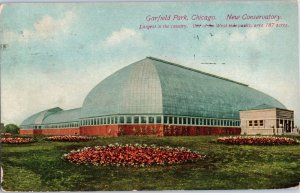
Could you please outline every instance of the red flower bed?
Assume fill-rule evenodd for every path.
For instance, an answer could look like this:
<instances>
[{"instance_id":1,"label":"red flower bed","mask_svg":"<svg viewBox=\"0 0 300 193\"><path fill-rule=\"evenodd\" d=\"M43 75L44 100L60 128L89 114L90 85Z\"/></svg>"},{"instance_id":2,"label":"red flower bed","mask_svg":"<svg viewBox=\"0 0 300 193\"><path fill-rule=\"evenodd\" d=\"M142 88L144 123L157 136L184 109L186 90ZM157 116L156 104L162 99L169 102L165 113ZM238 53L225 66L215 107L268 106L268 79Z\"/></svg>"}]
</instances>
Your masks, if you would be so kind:
<instances>
[{"instance_id":1,"label":"red flower bed","mask_svg":"<svg viewBox=\"0 0 300 193\"><path fill-rule=\"evenodd\" d=\"M150 146L137 144L133 145L129 144L123 145L115 144L117 145L99 146L91 147L87 147L78 150L74 150L69 153L64 155L63 159L76 164L88 164L108 166L132 166L136 167L143 166L177 164L194 161L206 157L197 152L193 152L185 148L157 147L153 145Z\"/></svg>"},{"instance_id":2,"label":"red flower bed","mask_svg":"<svg viewBox=\"0 0 300 193\"><path fill-rule=\"evenodd\" d=\"M96 139L96 137L92 137L80 136L51 136L53 137L49 137L45 138L45 140L52 141L59 141L74 142L87 141Z\"/></svg>"},{"instance_id":3,"label":"red flower bed","mask_svg":"<svg viewBox=\"0 0 300 193\"><path fill-rule=\"evenodd\" d=\"M6 138L1 138L0 142L2 143L11 144L19 144L30 143L34 142L34 139L32 138L14 138L8 137Z\"/></svg>"},{"instance_id":4,"label":"red flower bed","mask_svg":"<svg viewBox=\"0 0 300 193\"><path fill-rule=\"evenodd\" d=\"M1 133L1 136L6 137L12 136L12 134L10 133Z\"/></svg>"},{"instance_id":5,"label":"red flower bed","mask_svg":"<svg viewBox=\"0 0 300 193\"><path fill-rule=\"evenodd\" d=\"M262 136L238 136L234 137L222 137L217 139L217 142L222 143L230 144L245 145L282 145L295 144L299 144L299 141L290 138L284 137L263 136Z\"/></svg>"}]
</instances>

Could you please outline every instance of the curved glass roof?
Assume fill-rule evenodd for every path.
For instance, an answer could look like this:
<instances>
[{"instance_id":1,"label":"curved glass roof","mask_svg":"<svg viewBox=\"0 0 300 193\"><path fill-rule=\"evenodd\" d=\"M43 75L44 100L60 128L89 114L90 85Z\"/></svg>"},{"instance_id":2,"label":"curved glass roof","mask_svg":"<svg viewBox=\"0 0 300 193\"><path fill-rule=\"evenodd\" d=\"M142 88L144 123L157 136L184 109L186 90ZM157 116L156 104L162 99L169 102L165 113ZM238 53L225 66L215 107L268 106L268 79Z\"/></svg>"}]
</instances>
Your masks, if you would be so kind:
<instances>
[{"instance_id":1,"label":"curved glass roof","mask_svg":"<svg viewBox=\"0 0 300 193\"><path fill-rule=\"evenodd\" d=\"M81 108L75 108L77 109L73 109L60 111L45 118L43 122L43 124L61 123L66 122L70 122L79 121L80 116L80 112Z\"/></svg>"},{"instance_id":2,"label":"curved glass roof","mask_svg":"<svg viewBox=\"0 0 300 193\"><path fill-rule=\"evenodd\" d=\"M147 59L146 60L142 60L132 64L116 72L101 82L95 87L90 92L85 99L83 104L81 117L90 117L106 115L117 114L163 114L162 103L162 93L159 76L157 71L151 60Z\"/></svg>"},{"instance_id":3,"label":"curved glass roof","mask_svg":"<svg viewBox=\"0 0 300 193\"><path fill-rule=\"evenodd\" d=\"M239 119L239 110L246 110L258 105L265 104L285 109L285 106L275 99L244 84L221 77L203 72L151 57L147 58L132 64L116 72L101 82L89 92L82 105L81 118L117 114L158 114L218 118Z\"/></svg>"},{"instance_id":4,"label":"curved glass roof","mask_svg":"<svg viewBox=\"0 0 300 193\"><path fill-rule=\"evenodd\" d=\"M24 125L38 125L42 124L44 119L50 115L58 112L62 111L62 109L58 107L55 108L49 109L48 109L35 114L29 117L22 122L21 126Z\"/></svg>"}]
</instances>

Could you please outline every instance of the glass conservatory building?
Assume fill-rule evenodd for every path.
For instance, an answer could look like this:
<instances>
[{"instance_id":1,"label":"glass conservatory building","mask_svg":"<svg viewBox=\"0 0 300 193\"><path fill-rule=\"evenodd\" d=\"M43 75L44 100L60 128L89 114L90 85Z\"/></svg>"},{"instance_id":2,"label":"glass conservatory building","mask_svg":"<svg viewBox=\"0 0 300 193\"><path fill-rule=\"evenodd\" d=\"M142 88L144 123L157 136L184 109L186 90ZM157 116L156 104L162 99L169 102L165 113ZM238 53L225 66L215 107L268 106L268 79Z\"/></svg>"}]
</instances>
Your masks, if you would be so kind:
<instances>
[{"instance_id":1,"label":"glass conservatory building","mask_svg":"<svg viewBox=\"0 0 300 193\"><path fill-rule=\"evenodd\" d=\"M264 103L277 108L286 109L285 106L275 99L244 84L211 74L152 57L148 57L129 65L114 73L102 81L91 90L86 97L81 108L66 110L59 108L49 109L35 114L26 119L21 125L21 134L44 134L55 135L59 134L64 135L70 134L110 136L131 135L154 135L158 136L181 135L237 134L241 133L239 113L240 109L246 110Z\"/></svg>"}]
</instances>

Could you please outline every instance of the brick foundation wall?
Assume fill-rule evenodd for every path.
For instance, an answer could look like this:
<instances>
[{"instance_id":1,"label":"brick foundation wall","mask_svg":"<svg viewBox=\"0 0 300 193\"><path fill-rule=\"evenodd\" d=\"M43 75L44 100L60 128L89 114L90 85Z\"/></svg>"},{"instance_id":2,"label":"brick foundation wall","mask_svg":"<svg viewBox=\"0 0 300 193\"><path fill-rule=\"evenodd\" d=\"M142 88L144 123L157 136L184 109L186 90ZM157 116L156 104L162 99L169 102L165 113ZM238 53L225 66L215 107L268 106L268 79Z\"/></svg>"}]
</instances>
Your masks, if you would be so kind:
<instances>
[{"instance_id":1,"label":"brick foundation wall","mask_svg":"<svg viewBox=\"0 0 300 193\"><path fill-rule=\"evenodd\" d=\"M164 125L164 136L188 136L207 135L227 135L225 134L239 135L241 132L241 128L235 128L215 127L195 126L189 126L169 125Z\"/></svg>"},{"instance_id":2,"label":"brick foundation wall","mask_svg":"<svg viewBox=\"0 0 300 193\"><path fill-rule=\"evenodd\" d=\"M119 136L163 136L163 125L161 124L149 124L145 125L141 124L142 125L136 124L132 124L134 125L119 125Z\"/></svg>"},{"instance_id":3,"label":"brick foundation wall","mask_svg":"<svg viewBox=\"0 0 300 193\"><path fill-rule=\"evenodd\" d=\"M20 132L21 136L23 133L24 135L28 134L39 135L79 135L80 133L80 132L79 128L49 128L45 129L31 129L25 130L21 129Z\"/></svg>"},{"instance_id":4,"label":"brick foundation wall","mask_svg":"<svg viewBox=\"0 0 300 193\"><path fill-rule=\"evenodd\" d=\"M118 136L118 125L99 125L97 126L84 126L80 127L80 135L95 136Z\"/></svg>"},{"instance_id":5,"label":"brick foundation wall","mask_svg":"<svg viewBox=\"0 0 300 193\"><path fill-rule=\"evenodd\" d=\"M25 129L20 129L19 134L23 135L34 134L34 133L33 129L29 129L23 130Z\"/></svg>"},{"instance_id":6,"label":"brick foundation wall","mask_svg":"<svg viewBox=\"0 0 300 193\"><path fill-rule=\"evenodd\" d=\"M45 129L41 129L41 134L46 135L79 135L80 133L80 129L78 128L49 128Z\"/></svg>"},{"instance_id":7,"label":"brick foundation wall","mask_svg":"<svg viewBox=\"0 0 300 193\"><path fill-rule=\"evenodd\" d=\"M54 135L75 135L98 136L186 136L209 135L237 135L241 134L241 128L236 128L232 127L228 128L220 127L214 127L192 126L166 125L158 124L147 124L142 125L136 124L131 124L129 125L107 125L89 126L85 126L78 128L58 128L38 129L20 130L20 134L31 134Z\"/></svg>"}]
</instances>

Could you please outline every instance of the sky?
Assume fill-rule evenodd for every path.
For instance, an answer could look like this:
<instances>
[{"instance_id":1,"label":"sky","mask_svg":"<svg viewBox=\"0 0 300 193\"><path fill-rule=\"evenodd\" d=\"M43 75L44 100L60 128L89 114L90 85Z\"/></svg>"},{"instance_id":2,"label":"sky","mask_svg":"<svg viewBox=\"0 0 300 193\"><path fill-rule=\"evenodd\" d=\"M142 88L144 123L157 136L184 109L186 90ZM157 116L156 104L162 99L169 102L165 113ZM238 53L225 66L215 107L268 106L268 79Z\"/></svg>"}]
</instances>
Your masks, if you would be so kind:
<instances>
[{"instance_id":1,"label":"sky","mask_svg":"<svg viewBox=\"0 0 300 193\"><path fill-rule=\"evenodd\" d=\"M152 56L244 83L277 99L289 109L294 110L296 124L300 126L300 113L298 26L297 6L296 1L250 2L241 2L217 1L219 2L160 3L156 2L130 3L48 3L10 4L0 5L1 79L1 122L20 124L27 117L37 112L57 106L66 109L81 107L84 99L88 92L102 80L114 72L130 64L148 56ZM227 16L231 14L237 16L247 15L251 16L270 15L279 16L279 19L248 19L228 20ZM204 27L206 24L246 24L254 27ZM192 20L192 15L207 16L214 16L215 20ZM161 26L161 28L147 29L140 29L140 25L144 26L151 25ZM286 27L266 27L266 23L284 24ZM189 20L171 20L175 15L186 16ZM171 28L171 25L186 25L188 28ZM171 15L171 19L157 21L158 18ZM201 25L202 27L193 28L193 24ZM263 27L255 27L254 24L263 24ZM169 25L169 28L163 28L162 25ZM152 17L152 22L146 19Z\"/></svg>"}]
</instances>

